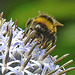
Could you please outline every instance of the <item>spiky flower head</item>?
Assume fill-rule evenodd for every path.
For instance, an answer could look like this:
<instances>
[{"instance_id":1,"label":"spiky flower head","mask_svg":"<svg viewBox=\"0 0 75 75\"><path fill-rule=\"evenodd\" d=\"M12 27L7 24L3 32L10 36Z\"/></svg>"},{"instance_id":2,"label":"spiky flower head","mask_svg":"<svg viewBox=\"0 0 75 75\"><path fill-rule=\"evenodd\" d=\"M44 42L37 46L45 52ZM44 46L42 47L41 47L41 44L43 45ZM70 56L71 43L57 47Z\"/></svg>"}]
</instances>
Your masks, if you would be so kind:
<instances>
[{"instance_id":1,"label":"spiky flower head","mask_svg":"<svg viewBox=\"0 0 75 75\"><path fill-rule=\"evenodd\" d=\"M22 39L24 32L24 30L18 27L17 26L17 20L14 25L14 22L12 21L12 17L9 22L6 22L6 19L3 18L3 11L0 15L0 75L66 75L66 71L67 72L75 68L75 67L72 67L65 70L65 68L63 67L65 67L71 63L72 62L74 61L72 60L70 60L64 64L62 66L58 65L59 60L60 61L69 55L70 54L66 54L61 57L57 59L55 58L59 57L57 55L53 56L55 57L51 56L51 52L55 49L56 45L55 44L52 48L51 45L51 44L45 49L43 49L39 48L38 43L37 41L32 41L31 43L31 40L33 39L29 38L32 33L28 34L30 35Z\"/></svg>"}]
</instances>

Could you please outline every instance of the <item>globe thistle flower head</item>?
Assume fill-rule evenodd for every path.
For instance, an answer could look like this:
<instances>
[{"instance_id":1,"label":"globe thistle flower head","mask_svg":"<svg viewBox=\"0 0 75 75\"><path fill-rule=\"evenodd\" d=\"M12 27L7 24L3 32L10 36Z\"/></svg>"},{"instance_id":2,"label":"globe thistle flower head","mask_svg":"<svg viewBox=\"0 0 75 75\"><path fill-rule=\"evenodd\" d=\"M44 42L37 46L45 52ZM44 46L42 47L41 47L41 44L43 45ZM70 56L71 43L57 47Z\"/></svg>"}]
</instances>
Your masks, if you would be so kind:
<instances>
[{"instance_id":1,"label":"globe thistle flower head","mask_svg":"<svg viewBox=\"0 0 75 75\"><path fill-rule=\"evenodd\" d=\"M24 30L18 27L17 26L17 20L14 25L14 22L12 21L12 17L9 22L6 22L6 19L3 18L3 11L0 15L0 74L3 75L66 75L66 71L67 72L74 69L75 67L72 67L67 69L63 68L65 67L71 63L72 62L74 61L72 60L70 60L64 64L62 66L58 65L59 60L60 61L69 55L70 54L66 54L61 57L57 59L55 59L59 56L57 55L53 56L55 57L51 56L51 51L52 53L54 49L55 50L56 45L52 46L52 43L50 43L48 47L45 49L42 47L41 49L40 44L38 41L32 40L33 39L29 37L33 36L33 33L35 33L34 29L31 33L28 34L30 35L23 37L25 38L22 38L24 34Z\"/></svg>"}]
</instances>

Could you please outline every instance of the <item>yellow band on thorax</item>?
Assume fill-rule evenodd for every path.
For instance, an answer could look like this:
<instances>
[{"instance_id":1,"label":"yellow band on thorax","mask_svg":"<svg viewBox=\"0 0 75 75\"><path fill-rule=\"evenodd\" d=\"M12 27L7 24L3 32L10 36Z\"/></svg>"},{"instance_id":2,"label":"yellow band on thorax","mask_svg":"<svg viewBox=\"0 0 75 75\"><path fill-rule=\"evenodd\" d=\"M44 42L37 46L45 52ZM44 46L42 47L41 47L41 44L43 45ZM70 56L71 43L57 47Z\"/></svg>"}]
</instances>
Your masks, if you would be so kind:
<instances>
[{"instance_id":1,"label":"yellow band on thorax","mask_svg":"<svg viewBox=\"0 0 75 75\"><path fill-rule=\"evenodd\" d=\"M38 17L38 18L33 19L33 22L41 23L47 26L47 28L51 31L53 28L53 26L51 22L46 19L42 17Z\"/></svg>"}]
</instances>

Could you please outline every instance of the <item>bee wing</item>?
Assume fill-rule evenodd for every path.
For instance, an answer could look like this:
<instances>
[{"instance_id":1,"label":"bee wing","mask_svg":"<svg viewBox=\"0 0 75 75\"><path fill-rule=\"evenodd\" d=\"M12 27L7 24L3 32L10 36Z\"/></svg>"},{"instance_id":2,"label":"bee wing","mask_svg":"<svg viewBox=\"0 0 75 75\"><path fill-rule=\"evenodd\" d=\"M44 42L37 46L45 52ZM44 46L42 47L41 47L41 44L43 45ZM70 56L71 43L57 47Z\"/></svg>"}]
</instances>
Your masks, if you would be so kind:
<instances>
[{"instance_id":1,"label":"bee wing","mask_svg":"<svg viewBox=\"0 0 75 75\"><path fill-rule=\"evenodd\" d=\"M57 21L58 20L53 19L55 28L57 26L65 26Z\"/></svg>"},{"instance_id":2,"label":"bee wing","mask_svg":"<svg viewBox=\"0 0 75 75\"><path fill-rule=\"evenodd\" d=\"M40 15L44 15L44 13L40 11L38 11L39 15L40 17Z\"/></svg>"}]
</instances>

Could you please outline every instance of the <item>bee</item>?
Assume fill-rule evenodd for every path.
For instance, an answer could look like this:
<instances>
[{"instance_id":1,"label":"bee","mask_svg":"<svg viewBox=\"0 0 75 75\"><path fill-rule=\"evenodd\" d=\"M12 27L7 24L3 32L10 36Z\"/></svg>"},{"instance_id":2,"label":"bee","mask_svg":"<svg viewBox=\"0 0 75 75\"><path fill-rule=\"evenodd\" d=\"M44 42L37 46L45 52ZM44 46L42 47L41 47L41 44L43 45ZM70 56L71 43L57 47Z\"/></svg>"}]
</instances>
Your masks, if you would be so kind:
<instances>
[{"instance_id":1,"label":"bee","mask_svg":"<svg viewBox=\"0 0 75 75\"><path fill-rule=\"evenodd\" d=\"M38 14L40 15L34 18L32 18L29 20L28 21L26 25L25 33L23 37L26 35L28 35L33 31L35 30L36 31L32 37L30 38L35 39L36 37L37 40L43 44L49 42L50 40L53 46L56 40L57 26L63 26L63 24L62 24L57 21L52 17L45 14L41 12Z\"/></svg>"}]
</instances>

